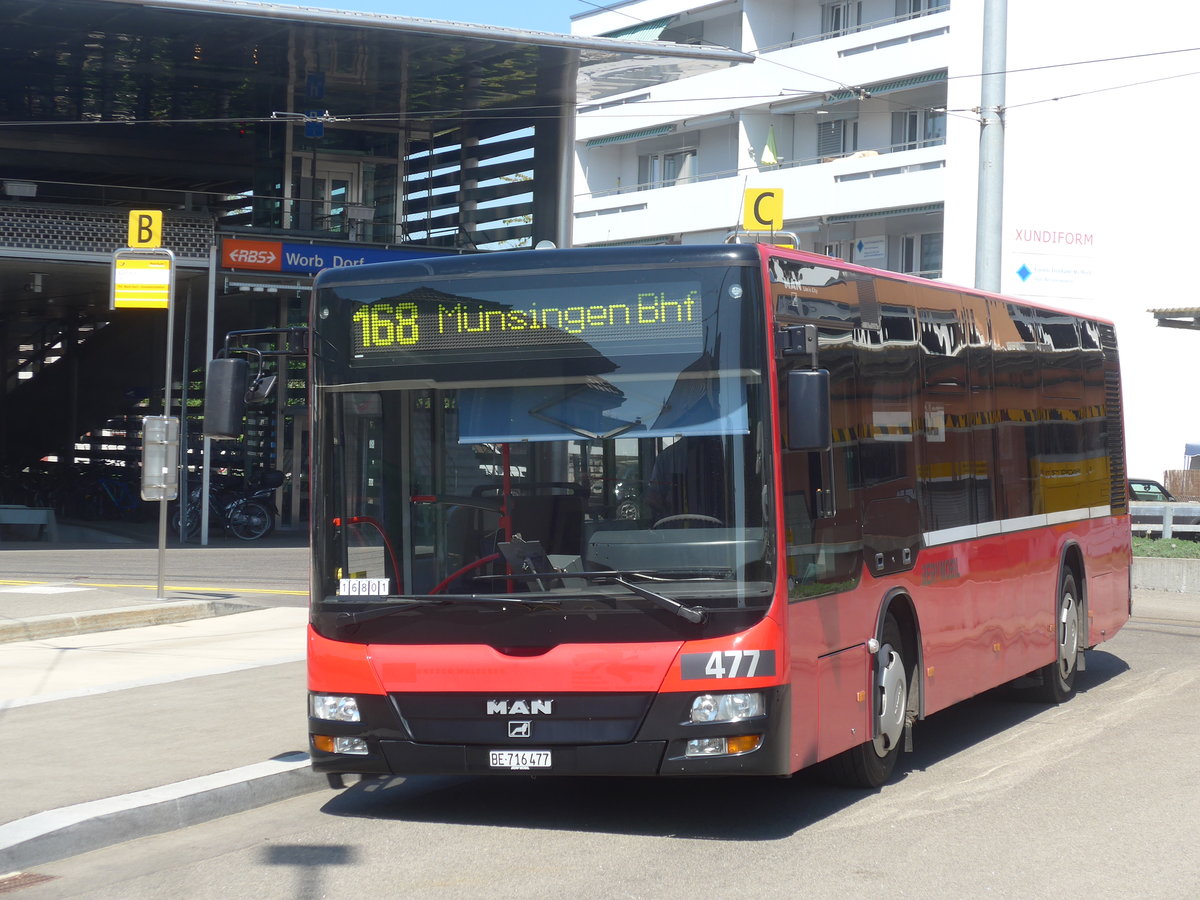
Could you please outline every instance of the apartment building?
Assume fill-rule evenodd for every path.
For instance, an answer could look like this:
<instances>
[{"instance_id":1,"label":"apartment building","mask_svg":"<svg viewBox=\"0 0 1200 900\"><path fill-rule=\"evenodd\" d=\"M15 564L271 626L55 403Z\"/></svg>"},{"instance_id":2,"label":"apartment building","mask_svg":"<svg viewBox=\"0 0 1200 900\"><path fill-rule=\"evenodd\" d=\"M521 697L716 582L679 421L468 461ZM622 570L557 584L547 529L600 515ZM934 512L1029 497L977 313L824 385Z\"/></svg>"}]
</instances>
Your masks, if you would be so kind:
<instances>
[{"instance_id":1,"label":"apartment building","mask_svg":"<svg viewBox=\"0 0 1200 900\"><path fill-rule=\"evenodd\" d=\"M680 0L637 0L574 17L573 33L719 44L755 53L757 62L579 107L574 235L578 245L632 242L690 243L722 240L741 223L744 188L769 187L783 190L785 230L799 235L801 247L869 265L941 277L947 202L945 168L954 148L947 125L948 79L952 63L950 0L735 0L702 4Z\"/></svg>"}]
</instances>

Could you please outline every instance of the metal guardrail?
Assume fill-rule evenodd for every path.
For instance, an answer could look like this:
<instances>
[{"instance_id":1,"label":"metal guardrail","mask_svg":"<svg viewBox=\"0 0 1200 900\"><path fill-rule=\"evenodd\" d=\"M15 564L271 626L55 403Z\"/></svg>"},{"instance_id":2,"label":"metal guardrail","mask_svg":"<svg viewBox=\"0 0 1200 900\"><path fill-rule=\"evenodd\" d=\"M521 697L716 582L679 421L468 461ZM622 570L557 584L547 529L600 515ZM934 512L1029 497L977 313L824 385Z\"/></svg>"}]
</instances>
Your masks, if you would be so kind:
<instances>
[{"instance_id":1,"label":"metal guardrail","mask_svg":"<svg viewBox=\"0 0 1200 900\"><path fill-rule=\"evenodd\" d=\"M1169 503L1142 501L1132 501L1130 505L1132 528L1135 533L1143 532L1166 539L1174 537L1200 537L1200 503L1175 502Z\"/></svg>"}]
</instances>

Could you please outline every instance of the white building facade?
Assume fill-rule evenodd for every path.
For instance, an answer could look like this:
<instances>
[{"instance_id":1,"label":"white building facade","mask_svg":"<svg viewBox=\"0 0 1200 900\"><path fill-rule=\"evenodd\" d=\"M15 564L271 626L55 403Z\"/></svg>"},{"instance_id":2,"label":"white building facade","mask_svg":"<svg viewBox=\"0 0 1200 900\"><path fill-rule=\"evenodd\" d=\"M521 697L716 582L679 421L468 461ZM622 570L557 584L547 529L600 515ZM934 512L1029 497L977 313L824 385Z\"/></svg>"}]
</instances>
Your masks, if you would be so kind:
<instances>
[{"instance_id":1,"label":"white building facade","mask_svg":"<svg viewBox=\"0 0 1200 900\"><path fill-rule=\"evenodd\" d=\"M579 106L572 238L576 245L719 242L742 225L744 191L753 188L782 190L784 226L806 249L873 266L972 286L975 276L984 0L627 0L572 17L573 33L713 43L754 53L756 62ZM1195 280L1183 274L1200 241L1200 169L1190 157L1197 131L1191 113L1200 84L1200 2L1163 0L1144 10L1113 0L1008 0L1000 292L1108 318L1117 325L1123 360L1129 472L1147 478L1181 466L1184 444L1200 439L1200 414L1192 390L1200 334L1157 327L1147 310L1197 306Z\"/></svg>"},{"instance_id":2,"label":"white building facade","mask_svg":"<svg viewBox=\"0 0 1200 900\"><path fill-rule=\"evenodd\" d=\"M702 5L684 0L637 0L573 18L574 33L640 35L658 39L717 43L757 54L755 63L581 107L577 125L577 158L574 236L577 245L633 242L688 243L721 241L742 222L742 195L746 188L771 188L783 191L785 230L799 234L803 248L870 265L940 277L946 216L946 165L951 151L946 106L952 59L951 14L949 0L858 0L825 4L814 0L737 0ZM978 135L965 128L962 137L974 154Z\"/></svg>"}]
</instances>

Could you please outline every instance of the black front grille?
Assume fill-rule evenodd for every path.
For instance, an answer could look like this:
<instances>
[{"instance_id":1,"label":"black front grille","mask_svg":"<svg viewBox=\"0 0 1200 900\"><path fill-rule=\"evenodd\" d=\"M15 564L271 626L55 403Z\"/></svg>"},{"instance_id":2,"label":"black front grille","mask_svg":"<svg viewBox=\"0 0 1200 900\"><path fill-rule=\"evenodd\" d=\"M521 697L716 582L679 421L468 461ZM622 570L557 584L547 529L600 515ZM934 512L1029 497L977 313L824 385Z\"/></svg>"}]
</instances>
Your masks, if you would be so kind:
<instances>
[{"instance_id":1,"label":"black front grille","mask_svg":"<svg viewBox=\"0 0 1200 900\"><path fill-rule=\"evenodd\" d=\"M522 694L499 692L488 694L445 693L391 694L391 699L413 740L420 743L507 746L622 743L634 740L653 699L654 694Z\"/></svg>"}]
</instances>

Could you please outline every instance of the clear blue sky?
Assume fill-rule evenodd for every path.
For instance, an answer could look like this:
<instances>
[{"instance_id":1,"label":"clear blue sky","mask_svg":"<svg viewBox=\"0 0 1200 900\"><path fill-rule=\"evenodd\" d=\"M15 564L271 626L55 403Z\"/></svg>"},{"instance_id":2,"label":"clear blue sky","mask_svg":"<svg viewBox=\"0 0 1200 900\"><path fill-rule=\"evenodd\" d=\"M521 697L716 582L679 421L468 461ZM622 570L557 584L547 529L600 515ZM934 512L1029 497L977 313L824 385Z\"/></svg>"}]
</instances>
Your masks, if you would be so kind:
<instances>
[{"instance_id":1,"label":"clear blue sky","mask_svg":"<svg viewBox=\"0 0 1200 900\"><path fill-rule=\"evenodd\" d=\"M576 0L270 0L280 4L378 13L484 24L563 33L570 32L570 16L596 8L591 4Z\"/></svg>"}]
</instances>

